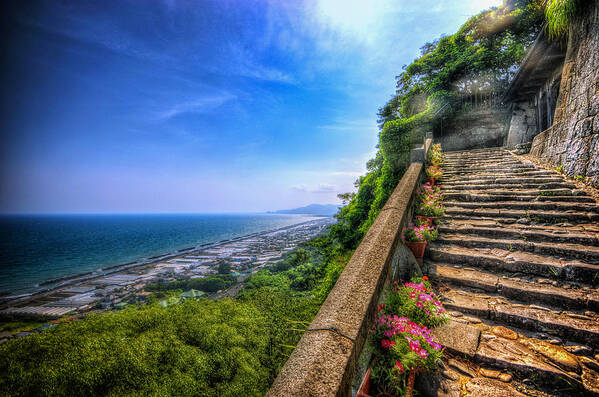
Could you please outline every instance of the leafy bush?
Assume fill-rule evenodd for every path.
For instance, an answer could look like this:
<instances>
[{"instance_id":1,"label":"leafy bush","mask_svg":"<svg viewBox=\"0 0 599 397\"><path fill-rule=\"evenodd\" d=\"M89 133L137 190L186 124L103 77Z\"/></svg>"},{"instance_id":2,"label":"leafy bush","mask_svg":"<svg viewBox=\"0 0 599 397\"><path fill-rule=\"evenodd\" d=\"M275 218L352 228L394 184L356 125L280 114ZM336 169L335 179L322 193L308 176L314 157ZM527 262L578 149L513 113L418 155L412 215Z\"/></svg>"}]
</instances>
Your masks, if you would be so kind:
<instances>
[{"instance_id":1,"label":"leafy bush","mask_svg":"<svg viewBox=\"0 0 599 397\"><path fill-rule=\"evenodd\" d=\"M195 289L207 292L215 292L229 287L234 284L236 279L233 275L227 274L221 274L217 275L212 275L201 278L197 278L186 280L182 280L163 283L155 283L146 285L145 289L148 291L164 291L180 289L182 290Z\"/></svg>"},{"instance_id":2,"label":"leafy bush","mask_svg":"<svg viewBox=\"0 0 599 397\"><path fill-rule=\"evenodd\" d=\"M426 276L423 278L414 278L409 282L400 285L396 284L388 290L385 296L383 313L392 314L408 317L413 321L431 328L446 323L448 319L441 304L436 297Z\"/></svg>"},{"instance_id":3,"label":"leafy bush","mask_svg":"<svg viewBox=\"0 0 599 397\"><path fill-rule=\"evenodd\" d=\"M266 336L265 315L251 304L224 299L217 302L206 300L191 300L165 309L155 306L87 316L85 320L61 325L47 331L1 345L0 354L3 358L0 363L0 394L40 396L146 395L169 396L186 395L213 396L261 395L265 392L268 370L260 363L268 354L268 340Z\"/></svg>"}]
</instances>

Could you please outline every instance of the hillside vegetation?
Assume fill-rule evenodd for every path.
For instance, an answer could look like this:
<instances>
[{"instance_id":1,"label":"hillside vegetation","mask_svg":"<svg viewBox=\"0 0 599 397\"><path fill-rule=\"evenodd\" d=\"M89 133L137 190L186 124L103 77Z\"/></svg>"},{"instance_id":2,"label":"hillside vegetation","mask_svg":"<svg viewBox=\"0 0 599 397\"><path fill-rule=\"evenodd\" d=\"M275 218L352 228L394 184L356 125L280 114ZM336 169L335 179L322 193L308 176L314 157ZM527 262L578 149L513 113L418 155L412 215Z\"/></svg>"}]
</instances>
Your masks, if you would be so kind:
<instances>
[{"instance_id":1,"label":"hillside vegetation","mask_svg":"<svg viewBox=\"0 0 599 397\"><path fill-rule=\"evenodd\" d=\"M515 1L515 8L505 6L482 12L469 19L456 33L425 44L419 57L397 76L397 92L379 111L380 127L378 153L367 165L368 172L356 181L357 192L341 195L345 205L336 215L338 221L326 235L317 238L289 255L284 261L251 276L241 294L234 299L188 301L165 308L155 304L141 306L114 313L91 315L80 321L62 324L47 331L0 345L0 395L120 396L125 395L165 396L189 395L208 396L263 395L266 391L333 286L351 255L380 211L405 170L411 146L435 125L435 112L461 95L503 90L544 21L541 5L528 1Z\"/></svg>"}]
</instances>

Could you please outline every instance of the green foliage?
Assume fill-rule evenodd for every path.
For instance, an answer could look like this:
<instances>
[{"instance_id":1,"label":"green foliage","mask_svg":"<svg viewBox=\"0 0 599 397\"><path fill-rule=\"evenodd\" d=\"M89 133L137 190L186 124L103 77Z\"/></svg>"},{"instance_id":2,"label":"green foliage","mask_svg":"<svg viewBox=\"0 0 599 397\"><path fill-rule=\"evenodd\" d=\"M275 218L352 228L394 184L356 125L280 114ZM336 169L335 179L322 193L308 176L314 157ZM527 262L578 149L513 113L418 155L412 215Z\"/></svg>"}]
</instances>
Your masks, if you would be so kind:
<instances>
[{"instance_id":1,"label":"green foliage","mask_svg":"<svg viewBox=\"0 0 599 397\"><path fill-rule=\"evenodd\" d=\"M545 11L545 14L547 22L546 29L550 38L556 38L566 34L569 26L581 9L581 0L547 0Z\"/></svg>"},{"instance_id":2,"label":"green foliage","mask_svg":"<svg viewBox=\"0 0 599 397\"><path fill-rule=\"evenodd\" d=\"M218 270L217 268L218 274L224 274L222 275L230 274L231 272L231 264L228 262L222 261L218 266Z\"/></svg>"},{"instance_id":3,"label":"green foliage","mask_svg":"<svg viewBox=\"0 0 599 397\"><path fill-rule=\"evenodd\" d=\"M166 283L159 283L149 284L144 288L148 291L158 291L181 290L197 289L206 292L215 292L229 287L235 283L235 276L228 274L220 274L218 275L212 275L205 277L179 281L174 281Z\"/></svg>"},{"instance_id":4,"label":"green foliage","mask_svg":"<svg viewBox=\"0 0 599 397\"><path fill-rule=\"evenodd\" d=\"M263 336L266 331L265 314L250 304L226 299L216 302L205 300L192 300L164 309L157 306L151 306L98 315L90 315L84 320L58 326L50 330L0 346L0 354L3 358L0 363L0 394L42 396L51 395L74 396L105 395L145 395L166 396L189 395L208 396L217 395L230 396L263 394L267 386L264 381L268 376L268 371L261 363L268 355L268 340Z\"/></svg>"},{"instance_id":5,"label":"green foliage","mask_svg":"<svg viewBox=\"0 0 599 397\"><path fill-rule=\"evenodd\" d=\"M397 93L379 111L379 149L375 158L367 162L368 173L356 181L357 192L340 195L345 205L336 216L337 222L331 229L331 236L347 250L356 248L374 221L408 167L410 149L417 143L421 143L426 131L432 130L438 121L435 115L446 103L453 104L459 103L462 97L476 95L480 96L500 92L507 87L509 81L541 26L544 20L542 9L536 0L516 0L502 6L489 9L470 18L456 33L425 44L421 49L421 56L405 67L403 72L397 77ZM449 108L456 112L457 106L453 105Z\"/></svg>"}]
</instances>

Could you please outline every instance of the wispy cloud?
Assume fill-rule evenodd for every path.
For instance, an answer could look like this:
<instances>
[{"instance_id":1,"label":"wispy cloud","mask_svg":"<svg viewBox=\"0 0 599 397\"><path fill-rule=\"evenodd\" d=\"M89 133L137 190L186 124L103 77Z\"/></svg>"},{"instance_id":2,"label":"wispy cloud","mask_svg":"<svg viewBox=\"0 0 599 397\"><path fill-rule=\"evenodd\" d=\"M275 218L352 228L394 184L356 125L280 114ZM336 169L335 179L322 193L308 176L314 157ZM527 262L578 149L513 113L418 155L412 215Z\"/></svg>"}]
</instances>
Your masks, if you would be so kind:
<instances>
[{"instance_id":1,"label":"wispy cloud","mask_svg":"<svg viewBox=\"0 0 599 397\"><path fill-rule=\"evenodd\" d=\"M332 121L332 123L323 125L316 127L322 130L333 131L345 132L366 131L377 131L377 126L376 122L374 118L368 118L366 119L358 119L354 120L348 119L337 119Z\"/></svg>"},{"instance_id":2,"label":"wispy cloud","mask_svg":"<svg viewBox=\"0 0 599 397\"><path fill-rule=\"evenodd\" d=\"M309 193L324 194L335 193L337 188L335 185L323 183L321 183L316 186L310 187L305 184L294 185L290 187L290 190L296 192Z\"/></svg>"},{"instance_id":3,"label":"wispy cloud","mask_svg":"<svg viewBox=\"0 0 599 397\"><path fill-rule=\"evenodd\" d=\"M215 109L228 102L236 99L236 96L228 93L224 93L216 96L208 96L193 100L175 104L164 110L159 111L156 118L159 120L167 120L183 114L192 113L204 113Z\"/></svg>"}]
</instances>

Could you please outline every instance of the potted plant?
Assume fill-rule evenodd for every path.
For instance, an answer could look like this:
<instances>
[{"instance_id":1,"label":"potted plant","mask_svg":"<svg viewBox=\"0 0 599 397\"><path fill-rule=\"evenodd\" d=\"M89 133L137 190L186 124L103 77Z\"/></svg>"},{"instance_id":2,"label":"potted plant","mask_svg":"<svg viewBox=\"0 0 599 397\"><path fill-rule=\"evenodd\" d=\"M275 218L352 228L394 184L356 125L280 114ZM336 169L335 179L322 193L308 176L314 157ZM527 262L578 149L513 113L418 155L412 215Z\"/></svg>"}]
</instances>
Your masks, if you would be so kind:
<instances>
[{"instance_id":1,"label":"potted plant","mask_svg":"<svg viewBox=\"0 0 599 397\"><path fill-rule=\"evenodd\" d=\"M374 349L372 367L361 384L369 386L367 393L373 394L398 395L412 396L415 376L422 371L435 369L435 362L443 356L443 347L435 341L428 324L435 326L447 321L444 310L430 289L430 284L422 278L416 278L409 283L394 285L386 291L384 304L380 305L370 336L370 342Z\"/></svg>"},{"instance_id":2,"label":"potted plant","mask_svg":"<svg viewBox=\"0 0 599 397\"><path fill-rule=\"evenodd\" d=\"M427 182L428 182L432 185L434 185L435 180L436 180L440 179L443 174L443 170L437 165L432 165L426 168L426 174L428 178L427 177Z\"/></svg>"},{"instance_id":3,"label":"potted plant","mask_svg":"<svg viewBox=\"0 0 599 397\"><path fill-rule=\"evenodd\" d=\"M427 224L422 224L417 226L412 223L411 222L404 231L404 239L405 243L413 253L416 258L423 258L426 245L428 241L431 241L437 238L438 234L437 230Z\"/></svg>"},{"instance_id":4,"label":"potted plant","mask_svg":"<svg viewBox=\"0 0 599 397\"><path fill-rule=\"evenodd\" d=\"M429 152L428 159L430 164L438 166L442 164L443 162L443 158L442 154L441 145L439 144L434 144L430 150Z\"/></svg>"}]
</instances>

